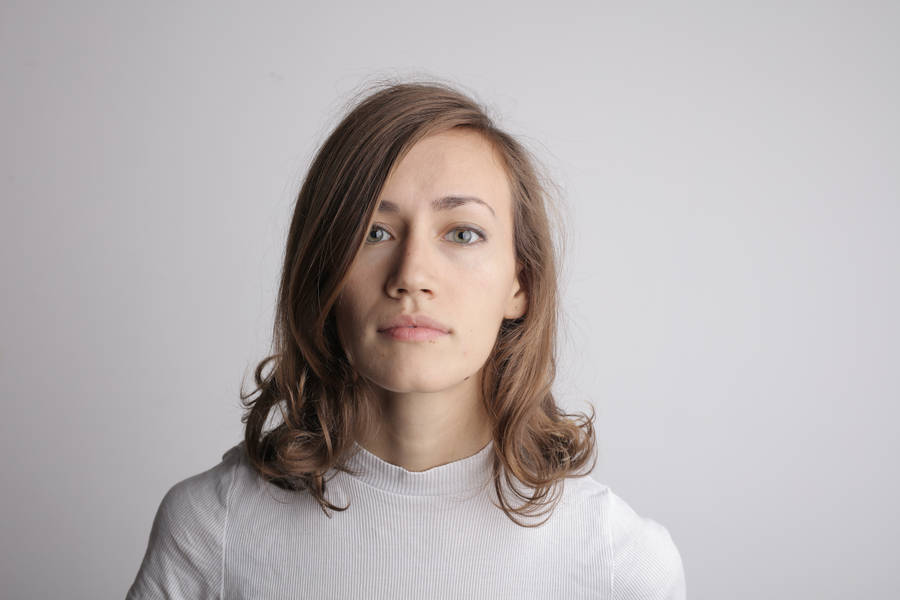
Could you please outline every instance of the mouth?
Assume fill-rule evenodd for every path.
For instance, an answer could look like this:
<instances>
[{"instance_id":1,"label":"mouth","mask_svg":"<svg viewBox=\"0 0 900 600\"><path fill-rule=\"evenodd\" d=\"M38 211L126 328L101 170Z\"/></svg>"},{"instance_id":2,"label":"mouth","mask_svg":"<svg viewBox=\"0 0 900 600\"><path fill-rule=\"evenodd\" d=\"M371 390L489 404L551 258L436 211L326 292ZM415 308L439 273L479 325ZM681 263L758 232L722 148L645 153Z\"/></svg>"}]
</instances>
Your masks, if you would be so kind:
<instances>
[{"instance_id":1,"label":"mouth","mask_svg":"<svg viewBox=\"0 0 900 600\"><path fill-rule=\"evenodd\" d=\"M404 313L396 316L382 323L378 328L378 332L385 332L392 329L406 328L421 329L431 329L445 334L450 333L449 328L442 323L424 314L414 314ZM422 334L425 332L418 332Z\"/></svg>"},{"instance_id":2,"label":"mouth","mask_svg":"<svg viewBox=\"0 0 900 600\"><path fill-rule=\"evenodd\" d=\"M429 327L419 326L397 326L379 330L379 333L397 341L416 342L434 340L444 336L448 335L448 332L442 330Z\"/></svg>"}]
</instances>

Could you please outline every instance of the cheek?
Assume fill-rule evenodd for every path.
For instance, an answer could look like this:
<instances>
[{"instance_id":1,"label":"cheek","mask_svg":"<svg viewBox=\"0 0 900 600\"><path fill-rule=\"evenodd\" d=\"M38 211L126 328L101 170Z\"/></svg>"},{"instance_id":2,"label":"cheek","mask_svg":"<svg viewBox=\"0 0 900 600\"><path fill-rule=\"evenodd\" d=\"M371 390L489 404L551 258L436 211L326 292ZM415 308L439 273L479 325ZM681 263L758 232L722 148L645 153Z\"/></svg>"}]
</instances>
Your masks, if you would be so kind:
<instances>
[{"instance_id":1,"label":"cheek","mask_svg":"<svg viewBox=\"0 0 900 600\"><path fill-rule=\"evenodd\" d=\"M347 288L340 296L334 308L338 334L341 342L345 347L349 341L351 344L355 333L359 328L359 314L360 312L359 299L354 293L348 293Z\"/></svg>"},{"instance_id":2,"label":"cheek","mask_svg":"<svg viewBox=\"0 0 900 600\"><path fill-rule=\"evenodd\" d=\"M471 339L478 340L479 345L492 344L499 330L506 308L511 282L507 281L507 274L499 269L472 269L455 290L453 303L466 318L466 329Z\"/></svg>"},{"instance_id":3,"label":"cheek","mask_svg":"<svg viewBox=\"0 0 900 600\"><path fill-rule=\"evenodd\" d=\"M484 306L483 316L487 317L498 310L502 313L513 279L514 263L505 260L487 259L468 261L457 273L456 281L458 285L454 285L453 281L447 282L455 288L454 295L460 296L464 294L469 300Z\"/></svg>"}]
</instances>

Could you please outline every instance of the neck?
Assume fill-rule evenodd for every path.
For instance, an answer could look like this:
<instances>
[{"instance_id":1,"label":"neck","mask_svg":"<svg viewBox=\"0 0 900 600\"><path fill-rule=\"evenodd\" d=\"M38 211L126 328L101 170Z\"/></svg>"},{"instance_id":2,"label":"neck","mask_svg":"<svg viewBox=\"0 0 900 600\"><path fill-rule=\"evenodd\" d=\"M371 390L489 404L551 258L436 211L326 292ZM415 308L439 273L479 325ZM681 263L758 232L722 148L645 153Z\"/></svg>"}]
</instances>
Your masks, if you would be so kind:
<instances>
[{"instance_id":1,"label":"neck","mask_svg":"<svg viewBox=\"0 0 900 600\"><path fill-rule=\"evenodd\" d=\"M474 455L488 444L492 437L491 422L482 402L479 376L474 376L451 389L434 392L419 392L401 393L378 389L378 401L381 405L380 422L359 442L365 449L387 462L404 468L409 471L422 471Z\"/></svg>"}]
</instances>

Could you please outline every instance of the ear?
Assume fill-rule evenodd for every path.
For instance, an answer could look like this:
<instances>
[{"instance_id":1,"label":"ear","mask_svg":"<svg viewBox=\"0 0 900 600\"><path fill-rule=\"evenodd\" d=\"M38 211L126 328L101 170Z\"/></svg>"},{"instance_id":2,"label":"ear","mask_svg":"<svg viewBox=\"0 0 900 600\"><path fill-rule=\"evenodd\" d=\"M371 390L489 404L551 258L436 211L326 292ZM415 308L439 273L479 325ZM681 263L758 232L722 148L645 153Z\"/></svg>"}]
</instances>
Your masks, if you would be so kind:
<instances>
[{"instance_id":1,"label":"ear","mask_svg":"<svg viewBox=\"0 0 900 600\"><path fill-rule=\"evenodd\" d=\"M504 319L516 319L520 318L526 313L528 305L528 297L525 289L521 285L520 278L521 268L513 282L504 313Z\"/></svg>"}]
</instances>

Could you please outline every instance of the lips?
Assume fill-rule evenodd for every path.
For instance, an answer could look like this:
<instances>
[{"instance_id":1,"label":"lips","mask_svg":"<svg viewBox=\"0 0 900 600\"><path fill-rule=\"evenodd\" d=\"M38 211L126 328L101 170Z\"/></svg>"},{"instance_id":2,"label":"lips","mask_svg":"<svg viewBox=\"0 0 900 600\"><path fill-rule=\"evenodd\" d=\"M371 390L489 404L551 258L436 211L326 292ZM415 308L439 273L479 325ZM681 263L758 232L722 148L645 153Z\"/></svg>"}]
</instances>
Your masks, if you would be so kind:
<instances>
[{"instance_id":1,"label":"lips","mask_svg":"<svg viewBox=\"0 0 900 600\"><path fill-rule=\"evenodd\" d=\"M449 333L449 328L440 322L425 315L419 314L401 314L379 325L378 332L384 332L394 328L425 328L439 331L445 333Z\"/></svg>"}]
</instances>

